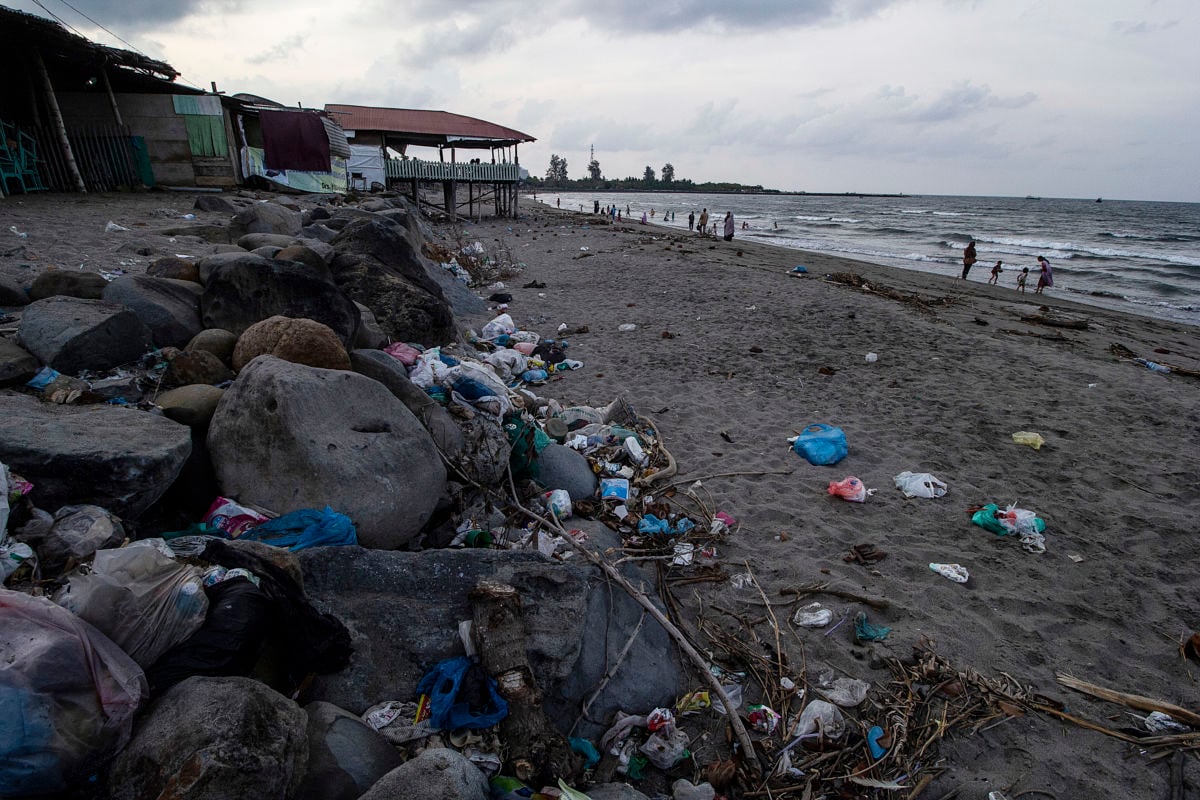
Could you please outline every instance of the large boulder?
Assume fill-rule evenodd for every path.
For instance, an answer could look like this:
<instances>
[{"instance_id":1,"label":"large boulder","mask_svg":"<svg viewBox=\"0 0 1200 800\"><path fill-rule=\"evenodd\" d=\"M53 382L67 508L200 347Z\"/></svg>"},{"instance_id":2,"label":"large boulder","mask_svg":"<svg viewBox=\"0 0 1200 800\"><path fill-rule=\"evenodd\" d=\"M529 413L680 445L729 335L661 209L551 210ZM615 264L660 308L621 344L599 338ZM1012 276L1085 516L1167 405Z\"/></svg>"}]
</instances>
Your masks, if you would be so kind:
<instances>
[{"instance_id":1,"label":"large boulder","mask_svg":"<svg viewBox=\"0 0 1200 800\"><path fill-rule=\"evenodd\" d=\"M207 350L185 350L176 352L170 358L163 377L163 385L170 387L186 386L196 384L215 385L234 379L234 373L217 356Z\"/></svg>"},{"instance_id":2,"label":"large boulder","mask_svg":"<svg viewBox=\"0 0 1200 800\"><path fill-rule=\"evenodd\" d=\"M168 418L193 428L207 428L225 390L207 384L191 384L163 392L157 396L155 403Z\"/></svg>"},{"instance_id":3,"label":"large boulder","mask_svg":"<svg viewBox=\"0 0 1200 800\"><path fill-rule=\"evenodd\" d=\"M296 236L271 233L249 233L239 238L236 243L240 247L248 251L253 251L265 247L274 247L280 250L289 246L296 240Z\"/></svg>"},{"instance_id":4,"label":"large boulder","mask_svg":"<svg viewBox=\"0 0 1200 800\"><path fill-rule=\"evenodd\" d=\"M331 328L347 346L353 342L359 326L359 312L353 301L335 285L314 275L308 267L294 262L262 260L258 262L237 262L216 267L207 278L201 302L202 318L205 327L227 329L239 335L255 323L273 316L313 319Z\"/></svg>"},{"instance_id":5,"label":"large boulder","mask_svg":"<svg viewBox=\"0 0 1200 800\"><path fill-rule=\"evenodd\" d=\"M108 282L100 273L65 270L48 270L39 274L34 278L29 293L31 300L38 300L60 295L88 299L100 299Z\"/></svg>"},{"instance_id":6,"label":"large boulder","mask_svg":"<svg viewBox=\"0 0 1200 800\"><path fill-rule=\"evenodd\" d=\"M198 276L202 284L206 283L214 271L219 267L236 264L243 265L253 268L263 268L269 260L231 245L233 249L207 255L199 259L196 264Z\"/></svg>"},{"instance_id":7,"label":"large boulder","mask_svg":"<svg viewBox=\"0 0 1200 800\"><path fill-rule=\"evenodd\" d=\"M257 203L235 214L229 226L230 241L236 241L246 234L258 233L285 234L295 236L300 232L302 222L300 213L273 203Z\"/></svg>"},{"instance_id":8,"label":"large boulder","mask_svg":"<svg viewBox=\"0 0 1200 800\"><path fill-rule=\"evenodd\" d=\"M0 387L4 387L27 382L41 368L38 360L30 353L7 338L0 337Z\"/></svg>"},{"instance_id":9,"label":"large boulder","mask_svg":"<svg viewBox=\"0 0 1200 800\"><path fill-rule=\"evenodd\" d=\"M224 363L230 363L238 338L233 332L215 328L210 328L200 332L186 345L185 350L190 352L203 351L211 353Z\"/></svg>"},{"instance_id":10,"label":"large boulder","mask_svg":"<svg viewBox=\"0 0 1200 800\"><path fill-rule=\"evenodd\" d=\"M134 312L121 305L101 300L56 296L34 302L23 311L17 334L21 344L41 361L64 373L75 374L83 370L102 371L137 360L154 346L152 332Z\"/></svg>"},{"instance_id":11,"label":"large boulder","mask_svg":"<svg viewBox=\"0 0 1200 800\"><path fill-rule=\"evenodd\" d=\"M17 280L9 276L0 274L0 306L23 306L28 304L31 300L28 294Z\"/></svg>"},{"instance_id":12,"label":"large boulder","mask_svg":"<svg viewBox=\"0 0 1200 800\"><path fill-rule=\"evenodd\" d=\"M290 798L300 783L307 760L306 714L298 705L260 682L247 678L192 677L178 684L153 703L136 728L131 742L114 762L108 786L112 800L145 800L170 797L174 800L231 800L235 798Z\"/></svg>"},{"instance_id":13,"label":"large boulder","mask_svg":"<svg viewBox=\"0 0 1200 800\"><path fill-rule=\"evenodd\" d=\"M146 275L154 277L188 281L195 283L200 283L198 267L196 263L174 256L167 256L155 260L146 268Z\"/></svg>"},{"instance_id":14,"label":"large boulder","mask_svg":"<svg viewBox=\"0 0 1200 800\"><path fill-rule=\"evenodd\" d=\"M443 344L456 338L456 328L452 310L437 282L430 277L419 249L406 229L393 222L379 218L356 220L348 224L332 243L338 253L331 265L336 283L353 299L370 307L382 328L393 340L415 342L430 346Z\"/></svg>"},{"instance_id":15,"label":"large boulder","mask_svg":"<svg viewBox=\"0 0 1200 800\"><path fill-rule=\"evenodd\" d=\"M527 634L526 650L550 717L569 727L584 700L591 694L638 626L643 608L586 562L556 562L532 551L434 549L414 553L342 547L300 551L297 555L304 569L306 591L316 606L337 616L350 629L354 650L349 667L339 673L316 678L312 695L359 714L383 698L410 700L422 675L440 660L462 654L460 644L451 634L460 620L472 618L468 594L482 578L510 584L520 591ZM676 651L665 631L652 620L646 620L626 660L591 707L591 719L607 720L615 709L647 709L672 703L681 686ZM616 537L601 524L577 521L597 548L611 547ZM653 586L653 575L626 564L633 583ZM578 735L594 737L604 729L584 720ZM405 609L403 614L380 614L379 608Z\"/></svg>"},{"instance_id":16,"label":"large boulder","mask_svg":"<svg viewBox=\"0 0 1200 800\"><path fill-rule=\"evenodd\" d=\"M329 703L318 701L306 705L309 761L305 777L293 800L356 800L382 777L403 763L401 756L391 744L356 716Z\"/></svg>"},{"instance_id":17,"label":"large boulder","mask_svg":"<svg viewBox=\"0 0 1200 800\"><path fill-rule=\"evenodd\" d=\"M153 335L154 343L160 347L182 347L204 328L200 320L199 303L203 288L198 282L143 275L122 276L107 285L102 299L129 308L145 323Z\"/></svg>"},{"instance_id":18,"label":"large boulder","mask_svg":"<svg viewBox=\"0 0 1200 800\"><path fill-rule=\"evenodd\" d=\"M461 430L447 410L410 380L404 367L395 358L380 350L359 349L350 352L351 368L356 372L380 383L409 409L427 430L440 451L451 458L457 457L464 449L464 438Z\"/></svg>"},{"instance_id":19,"label":"large boulder","mask_svg":"<svg viewBox=\"0 0 1200 800\"><path fill-rule=\"evenodd\" d=\"M378 383L355 373L320 369L292 363L270 356L260 356L245 367L223 397L210 426L208 441L220 485L225 494L281 512L329 505L353 519L362 545L377 548L401 548L418 535L445 490L446 472L428 433L402 403Z\"/></svg>"},{"instance_id":20,"label":"large boulder","mask_svg":"<svg viewBox=\"0 0 1200 800\"><path fill-rule=\"evenodd\" d=\"M0 395L0 460L34 484L32 499L39 508L56 509L64 505L87 503L98 505L125 518L136 518L166 491L179 473L192 447L188 428L163 417L121 407L105 405L79 407L45 404L32 397L21 395Z\"/></svg>"},{"instance_id":21,"label":"large boulder","mask_svg":"<svg viewBox=\"0 0 1200 800\"><path fill-rule=\"evenodd\" d=\"M457 751L446 748L433 748L404 763L381 778L371 789L361 796L361 800L391 800L404 797L419 797L431 800L486 800L490 797L488 781L480 770L469 760Z\"/></svg>"},{"instance_id":22,"label":"large boulder","mask_svg":"<svg viewBox=\"0 0 1200 800\"><path fill-rule=\"evenodd\" d=\"M538 482L548 490L562 489L567 491L573 501L589 499L595 494L598 486L597 478L586 457L574 450L559 444L550 443L538 455L537 462L539 467Z\"/></svg>"},{"instance_id":23,"label":"large boulder","mask_svg":"<svg viewBox=\"0 0 1200 800\"><path fill-rule=\"evenodd\" d=\"M350 369L350 362L346 349L333 331L321 323L308 319L297 319L281 316L274 316L250 326L239 338L232 356L232 365L235 370L240 370L254 358L265 354L296 363L327 369Z\"/></svg>"},{"instance_id":24,"label":"large boulder","mask_svg":"<svg viewBox=\"0 0 1200 800\"><path fill-rule=\"evenodd\" d=\"M196 197L194 205L194 209L204 211L228 214L236 214L243 206L232 199L218 194L201 194Z\"/></svg>"}]
</instances>

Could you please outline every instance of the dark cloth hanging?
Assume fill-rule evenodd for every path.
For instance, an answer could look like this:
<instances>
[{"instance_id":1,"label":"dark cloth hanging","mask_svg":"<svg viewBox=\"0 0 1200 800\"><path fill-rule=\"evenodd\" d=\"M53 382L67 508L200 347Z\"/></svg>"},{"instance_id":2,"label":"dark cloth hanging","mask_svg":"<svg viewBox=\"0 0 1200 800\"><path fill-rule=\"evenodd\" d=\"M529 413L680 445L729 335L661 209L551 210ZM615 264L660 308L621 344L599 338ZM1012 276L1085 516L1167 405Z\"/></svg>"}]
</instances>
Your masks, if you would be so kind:
<instances>
[{"instance_id":1,"label":"dark cloth hanging","mask_svg":"<svg viewBox=\"0 0 1200 800\"><path fill-rule=\"evenodd\" d=\"M329 172L331 168L329 140L321 117L314 113L264 110L259 113L265 152L265 166L272 170L291 170L313 172Z\"/></svg>"}]
</instances>

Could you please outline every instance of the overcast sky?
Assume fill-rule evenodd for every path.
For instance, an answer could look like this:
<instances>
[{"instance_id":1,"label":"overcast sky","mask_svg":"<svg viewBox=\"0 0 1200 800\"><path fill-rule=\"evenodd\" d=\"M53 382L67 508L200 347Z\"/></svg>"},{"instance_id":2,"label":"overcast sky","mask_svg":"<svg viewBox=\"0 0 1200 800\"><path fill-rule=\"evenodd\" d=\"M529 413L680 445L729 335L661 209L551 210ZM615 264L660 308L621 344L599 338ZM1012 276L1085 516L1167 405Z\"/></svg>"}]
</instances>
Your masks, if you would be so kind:
<instances>
[{"instance_id":1,"label":"overcast sky","mask_svg":"<svg viewBox=\"0 0 1200 800\"><path fill-rule=\"evenodd\" d=\"M571 178L584 175L591 144L605 176L624 177L671 162L679 178L744 182L786 190L1109 198L1200 201L1200 3L1195 0L705 0L339 0L70 0L71 5L149 55L168 61L195 85L320 107L329 102L440 109L482 118L527 132L539 141L519 148L521 164L542 175L553 152L566 157ZM124 47L61 0L40 0L45 7L97 42ZM32 0L1 0L5 5L47 16Z\"/></svg>"}]
</instances>

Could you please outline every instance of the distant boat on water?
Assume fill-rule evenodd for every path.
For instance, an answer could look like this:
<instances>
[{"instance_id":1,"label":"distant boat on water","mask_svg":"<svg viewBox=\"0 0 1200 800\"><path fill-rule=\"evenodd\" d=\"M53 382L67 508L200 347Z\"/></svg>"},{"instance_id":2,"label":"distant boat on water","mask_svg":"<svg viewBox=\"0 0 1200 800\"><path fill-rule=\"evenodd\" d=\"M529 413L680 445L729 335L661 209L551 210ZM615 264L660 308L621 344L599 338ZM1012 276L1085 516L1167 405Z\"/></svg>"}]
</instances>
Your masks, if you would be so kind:
<instances>
[{"instance_id":1,"label":"distant boat on water","mask_svg":"<svg viewBox=\"0 0 1200 800\"><path fill-rule=\"evenodd\" d=\"M1029 195L1024 198L1027 200L1039 200L1042 198L1035 196Z\"/></svg>"},{"instance_id":2,"label":"distant boat on water","mask_svg":"<svg viewBox=\"0 0 1200 800\"><path fill-rule=\"evenodd\" d=\"M1102 202L1102 198L1097 198L1095 202L1097 203L1101 203Z\"/></svg>"}]
</instances>

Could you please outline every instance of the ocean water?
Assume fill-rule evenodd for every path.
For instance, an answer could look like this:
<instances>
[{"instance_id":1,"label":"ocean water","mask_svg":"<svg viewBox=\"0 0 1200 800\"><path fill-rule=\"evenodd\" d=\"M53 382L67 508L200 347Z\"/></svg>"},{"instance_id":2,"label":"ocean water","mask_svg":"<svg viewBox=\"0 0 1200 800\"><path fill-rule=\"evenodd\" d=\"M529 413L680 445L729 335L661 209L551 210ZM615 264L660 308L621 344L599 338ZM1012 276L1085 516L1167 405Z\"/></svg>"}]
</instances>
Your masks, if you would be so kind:
<instances>
[{"instance_id":1,"label":"ocean water","mask_svg":"<svg viewBox=\"0 0 1200 800\"><path fill-rule=\"evenodd\" d=\"M978 259L969 276L971 281L986 282L995 260L1004 262L999 286L1013 288L1022 267L1030 267L1029 290L1036 286L1037 255L1045 255L1054 269L1055 287L1047 291L1078 301L1139 314L1200 325L1200 204L1109 200L935 196L876 197L787 195L722 195L651 193L594 194L539 192L542 202L561 198L563 208L591 210L594 200L628 207L639 221L642 211L657 210L653 222L687 230L687 212L706 208L719 222L727 211L734 212L738 237L917 271L956 276L961 272L961 252L971 238L977 242ZM664 209L676 212L674 223L661 223Z\"/></svg>"}]
</instances>

